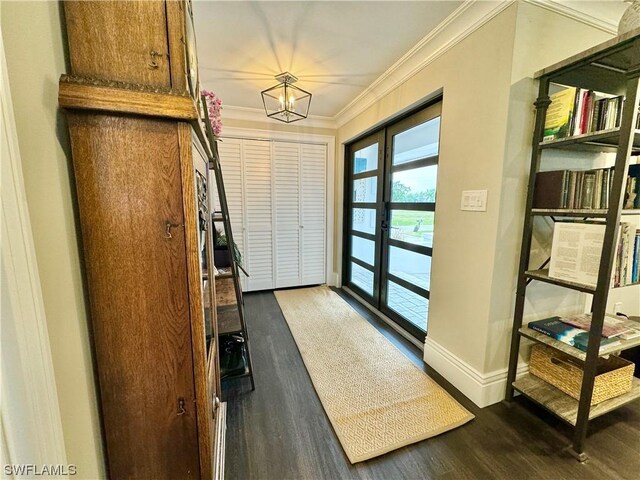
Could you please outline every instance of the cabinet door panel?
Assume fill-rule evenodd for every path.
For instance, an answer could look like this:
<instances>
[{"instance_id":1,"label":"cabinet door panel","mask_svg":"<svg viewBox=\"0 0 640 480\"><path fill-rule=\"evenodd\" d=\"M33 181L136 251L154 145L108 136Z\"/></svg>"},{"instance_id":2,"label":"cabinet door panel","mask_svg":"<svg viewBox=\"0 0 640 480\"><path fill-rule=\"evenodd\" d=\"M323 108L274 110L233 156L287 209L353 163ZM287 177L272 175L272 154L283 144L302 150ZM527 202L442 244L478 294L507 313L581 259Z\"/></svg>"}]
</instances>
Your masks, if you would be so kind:
<instances>
[{"instance_id":1,"label":"cabinet door panel","mask_svg":"<svg viewBox=\"0 0 640 480\"><path fill-rule=\"evenodd\" d=\"M281 288L298 285L300 281L300 163L300 145L292 143L274 142L272 147L274 175L275 226L275 252L276 288Z\"/></svg>"},{"instance_id":2,"label":"cabinet door panel","mask_svg":"<svg viewBox=\"0 0 640 480\"><path fill-rule=\"evenodd\" d=\"M155 86L171 87L170 77L165 2L161 1L127 0L129 1L74 1L64 2L72 75Z\"/></svg>"},{"instance_id":3,"label":"cabinet door panel","mask_svg":"<svg viewBox=\"0 0 640 480\"><path fill-rule=\"evenodd\" d=\"M326 208L325 199L326 193L326 145L320 145L302 144L300 157L301 173L301 193L300 197L301 219L301 284L324 284L326 279L325 270L325 230L326 220L325 216Z\"/></svg>"},{"instance_id":4,"label":"cabinet door panel","mask_svg":"<svg viewBox=\"0 0 640 480\"><path fill-rule=\"evenodd\" d=\"M235 139L225 139L224 142L220 142L218 146L225 190L234 241L244 259L246 255L244 223L243 186L244 177L243 172L242 149L242 141ZM220 210L220 205L218 193L214 190L216 210ZM215 223L214 227L218 229L223 229L222 223ZM244 275L240 275L244 286L246 286L246 279Z\"/></svg>"},{"instance_id":5,"label":"cabinet door panel","mask_svg":"<svg viewBox=\"0 0 640 480\"><path fill-rule=\"evenodd\" d=\"M274 287L273 275L272 196L271 143L262 141L243 140L244 161L244 196L246 217L245 221L247 236L247 244L245 250L247 254L247 265L250 276L247 280L247 290L259 290L270 289Z\"/></svg>"},{"instance_id":6,"label":"cabinet door panel","mask_svg":"<svg viewBox=\"0 0 640 480\"><path fill-rule=\"evenodd\" d=\"M176 125L169 122L116 116L72 113L68 115L75 171L97 364L109 469L112 478L198 478L199 470L190 322L185 255L184 222Z\"/></svg>"}]
</instances>

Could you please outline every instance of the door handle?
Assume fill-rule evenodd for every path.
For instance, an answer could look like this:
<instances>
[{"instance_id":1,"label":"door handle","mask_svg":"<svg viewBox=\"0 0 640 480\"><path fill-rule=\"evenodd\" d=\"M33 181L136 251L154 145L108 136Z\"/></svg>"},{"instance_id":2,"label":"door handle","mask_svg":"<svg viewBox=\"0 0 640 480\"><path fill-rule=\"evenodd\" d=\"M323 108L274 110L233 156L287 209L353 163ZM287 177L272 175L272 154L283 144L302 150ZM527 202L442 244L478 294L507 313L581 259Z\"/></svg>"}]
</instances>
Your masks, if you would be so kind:
<instances>
[{"instance_id":1,"label":"door handle","mask_svg":"<svg viewBox=\"0 0 640 480\"><path fill-rule=\"evenodd\" d=\"M389 202L384 201L386 202L382 202L382 212L381 229L386 231L389 227Z\"/></svg>"}]
</instances>

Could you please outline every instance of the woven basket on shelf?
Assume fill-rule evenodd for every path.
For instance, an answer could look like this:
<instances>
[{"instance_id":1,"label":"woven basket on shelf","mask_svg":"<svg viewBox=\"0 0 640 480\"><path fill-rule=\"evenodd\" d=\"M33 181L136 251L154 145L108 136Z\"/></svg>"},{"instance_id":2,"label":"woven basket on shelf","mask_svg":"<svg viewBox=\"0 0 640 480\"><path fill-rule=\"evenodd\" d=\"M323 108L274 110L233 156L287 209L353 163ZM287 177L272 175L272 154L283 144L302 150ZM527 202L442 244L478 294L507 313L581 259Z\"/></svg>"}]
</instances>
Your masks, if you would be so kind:
<instances>
[{"instance_id":1,"label":"woven basket on shelf","mask_svg":"<svg viewBox=\"0 0 640 480\"><path fill-rule=\"evenodd\" d=\"M531 350L530 366L530 373L549 383L575 399L579 399L583 374L583 362L544 345L534 345ZM595 379L591 406L630 391L632 387L632 379L634 371L634 364L617 356L612 355L607 358L599 358L597 372Z\"/></svg>"}]
</instances>

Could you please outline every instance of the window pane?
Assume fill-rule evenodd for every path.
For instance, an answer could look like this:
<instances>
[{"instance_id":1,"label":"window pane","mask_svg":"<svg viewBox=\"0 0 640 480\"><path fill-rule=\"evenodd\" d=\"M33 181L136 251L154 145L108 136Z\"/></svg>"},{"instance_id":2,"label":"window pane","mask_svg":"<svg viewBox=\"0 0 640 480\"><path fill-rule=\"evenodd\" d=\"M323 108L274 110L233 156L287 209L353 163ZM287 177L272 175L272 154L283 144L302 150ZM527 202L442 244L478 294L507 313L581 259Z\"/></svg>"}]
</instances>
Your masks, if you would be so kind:
<instances>
[{"instance_id":1,"label":"window pane","mask_svg":"<svg viewBox=\"0 0 640 480\"><path fill-rule=\"evenodd\" d=\"M415 325L422 330L426 332L429 300L391 281L387 281L387 306Z\"/></svg>"},{"instance_id":2,"label":"window pane","mask_svg":"<svg viewBox=\"0 0 640 480\"><path fill-rule=\"evenodd\" d=\"M393 143L393 156L392 161L393 165L398 165L422 158L431 157L437 155L439 150L439 138L440 118L438 117L394 136Z\"/></svg>"},{"instance_id":3,"label":"window pane","mask_svg":"<svg viewBox=\"0 0 640 480\"><path fill-rule=\"evenodd\" d=\"M433 232L434 212L415 211L405 210L391 210L391 223L389 231L390 238L428 247L433 247Z\"/></svg>"},{"instance_id":4,"label":"window pane","mask_svg":"<svg viewBox=\"0 0 640 480\"><path fill-rule=\"evenodd\" d=\"M354 153L353 158L353 172L354 174L377 169L378 165L378 144L376 143Z\"/></svg>"},{"instance_id":5,"label":"window pane","mask_svg":"<svg viewBox=\"0 0 640 480\"><path fill-rule=\"evenodd\" d=\"M359 287L364 291L370 295L373 295L373 272L366 269L355 263L351 262L351 282Z\"/></svg>"},{"instance_id":6,"label":"window pane","mask_svg":"<svg viewBox=\"0 0 640 480\"><path fill-rule=\"evenodd\" d=\"M375 234L376 218L376 210L374 209L354 208L352 211L352 226L353 230L371 234Z\"/></svg>"},{"instance_id":7,"label":"window pane","mask_svg":"<svg viewBox=\"0 0 640 480\"><path fill-rule=\"evenodd\" d=\"M356 180L353 183L353 202L376 202L377 198L377 177L374 176Z\"/></svg>"},{"instance_id":8,"label":"window pane","mask_svg":"<svg viewBox=\"0 0 640 480\"><path fill-rule=\"evenodd\" d=\"M375 242L373 241L355 236L352 236L352 250L351 255L356 258L365 262L373 266L374 264Z\"/></svg>"},{"instance_id":9,"label":"window pane","mask_svg":"<svg viewBox=\"0 0 640 480\"><path fill-rule=\"evenodd\" d=\"M436 201L437 164L429 166L392 173L392 183L391 202L425 203L428 202L432 203Z\"/></svg>"},{"instance_id":10,"label":"window pane","mask_svg":"<svg viewBox=\"0 0 640 480\"><path fill-rule=\"evenodd\" d=\"M429 256L393 246L390 246L389 255L389 273L401 278L419 287L429 290L430 286L431 259Z\"/></svg>"}]
</instances>

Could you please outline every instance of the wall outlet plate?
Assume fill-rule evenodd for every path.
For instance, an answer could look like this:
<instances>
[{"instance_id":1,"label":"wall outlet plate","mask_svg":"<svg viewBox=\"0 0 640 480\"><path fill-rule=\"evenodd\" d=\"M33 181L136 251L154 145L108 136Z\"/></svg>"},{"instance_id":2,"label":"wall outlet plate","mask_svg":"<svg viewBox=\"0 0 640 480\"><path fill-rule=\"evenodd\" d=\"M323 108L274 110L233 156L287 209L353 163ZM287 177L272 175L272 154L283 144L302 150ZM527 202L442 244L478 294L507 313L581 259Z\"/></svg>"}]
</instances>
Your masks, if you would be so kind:
<instances>
[{"instance_id":1,"label":"wall outlet plate","mask_svg":"<svg viewBox=\"0 0 640 480\"><path fill-rule=\"evenodd\" d=\"M469 190L462 192L461 205L461 210L466 211L487 211L487 190Z\"/></svg>"}]
</instances>

